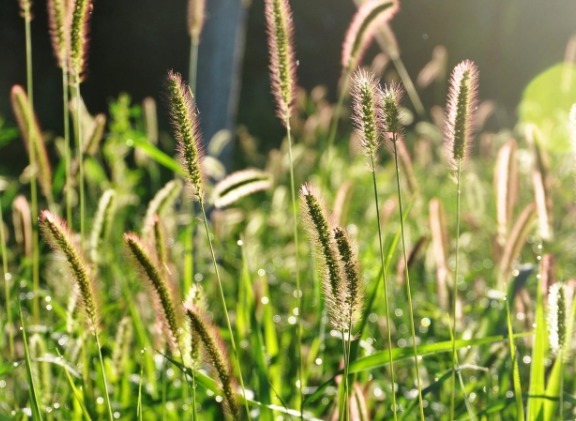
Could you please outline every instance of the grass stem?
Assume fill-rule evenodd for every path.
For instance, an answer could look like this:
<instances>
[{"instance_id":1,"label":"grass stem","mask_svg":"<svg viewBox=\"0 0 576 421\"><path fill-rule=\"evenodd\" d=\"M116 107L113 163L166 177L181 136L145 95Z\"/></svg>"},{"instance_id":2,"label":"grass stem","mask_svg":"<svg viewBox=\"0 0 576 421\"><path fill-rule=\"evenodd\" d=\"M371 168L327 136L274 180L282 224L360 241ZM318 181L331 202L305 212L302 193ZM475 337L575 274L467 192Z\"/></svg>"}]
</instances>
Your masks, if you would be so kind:
<instances>
[{"instance_id":1,"label":"grass stem","mask_svg":"<svg viewBox=\"0 0 576 421\"><path fill-rule=\"evenodd\" d=\"M424 410L422 396L422 387L419 369L418 353L417 349L415 325L411 290L407 256L405 239L404 220L400 181L399 166L397 148L397 142L398 140L396 132L393 136L394 152L396 175L398 199L400 217L401 235L406 285L406 289L408 304L409 316L411 325L412 341L414 356L418 393L420 415L420 419L424 421Z\"/></svg>"},{"instance_id":2,"label":"grass stem","mask_svg":"<svg viewBox=\"0 0 576 421\"><path fill-rule=\"evenodd\" d=\"M288 143L288 147L290 166L290 176L291 198L293 222L293 235L296 253L295 256L295 266L296 290L298 314L296 330L297 330L297 350L298 372L298 386L300 398L300 418L304 420L303 407L304 402L303 391L304 387L303 378L303 372L304 370L301 349L302 345L302 316L303 312L302 305L302 292L300 282L300 269L298 225L298 207L297 203L296 192L292 146L291 127L288 115L285 119Z\"/></svg>"},{"instance_id":3,"label":"grass stem","mask_svg":"<svg viewBox=\"0 0 576 421\"><path fill-rule=\"evenodd\" d=\"M396 394L395 380L394 367L392 353L391 323L389 306L387 274L384 252L384 248L382 236L382 229L380 219L380 209L378 197L377 184L374 156L370 155L370 161L373 183L373 187L376 211L376 216L378 232L380 259L383 284L384 297L386 308L387 340L388 355L390 364L388 364L391 381L392 397L392 406L394 418L395 421L398 419L397 413Z\"/></svg>"},{"instance_id":4,"label":"grass stem","mask_svg":"<svg viewBox=\"0 0 576 421\"><path fill-rule=\"evenodd\" d=\"M5 299L5 304L7 319L6 319L9 347L9 354L12 359L15 357L14 340L14 328L12 320L11 305L11 275L8 271L8 262L6 244L6 238L4 230L4 225L2 208L1 193L0 195L0 251L2 262L2 278L4 283Z\"/></svg>"},{"instance_id":5,"label":"grass stem","mask_svg":"<svg viewBox=\"0 0 576 421\"><path fill-rule=\"evenodd\" d=\"M452 323L452 367L453 367L451 379L450 415L450 421L454 421L455 411L456 376L457 364L456 337L457 313L458 279L459 279L459 257L460 231L461 197L461 165L458 161L456 170L457 196L457 212L456 219L457 223L456 234L456 245L455 270L453 290L451 315Z\"/></svg>"},{"instance_id":6,"label":"grass stem","mask_svg":"<svg viewBox=\"0 0 576 421\"><path fill-rule=\"evenodd\" d=\"M106 374L104 364L102 352L102 348L100 342L98 333L95 327L94 333L98 350L98 354L100 367L102 378L104 389L104 398L107 406L109 421L113 421L114 419L110 400Z\"/></svg>"},{"instance_id":7,"label":"grass stem","mask_svg":"<svg viewBox=\"0 0 576 421\"><path fill-rule=\"evenodd\" d=\"M217 279L221 304L223 308L231 343L233 353L236 364L241 388L243 395L243 400L248 420L250 417L250 412L248 406L243 378L241 368L239 356L227 308L225 298L223 287L214 249L212 242L210 230L208 224L207 215L205 209L204 201L202 197L200 197L200 203L206 235L208 242L214 269Z\"/></svg>"}]
</instances>

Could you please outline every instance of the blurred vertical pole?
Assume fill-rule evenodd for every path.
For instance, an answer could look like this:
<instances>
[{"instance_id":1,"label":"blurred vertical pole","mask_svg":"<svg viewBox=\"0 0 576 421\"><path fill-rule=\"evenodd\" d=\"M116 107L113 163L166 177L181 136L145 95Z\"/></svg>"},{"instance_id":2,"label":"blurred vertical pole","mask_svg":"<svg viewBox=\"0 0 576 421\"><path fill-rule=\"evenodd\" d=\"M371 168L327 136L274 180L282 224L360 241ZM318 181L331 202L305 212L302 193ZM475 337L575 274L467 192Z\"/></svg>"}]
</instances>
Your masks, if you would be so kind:
<instances>
[{"instance_id":1,"label":"blurred vertical pole","mask_svg":"<svg viewBox=\"0 0 576 421\"><path fill-rule=\"evenodd\" d=\"M228 130L233 135L237 111L240 90L241 68L244 51L247 12L250 0L208 0L206 4L206 19L200 42L197 76L197 102L201 115L201 125L204 141L208 143L219 130ZM232 146L229 142L218 156L228 169L232 164Z\"/></svg>"}]
</instances>

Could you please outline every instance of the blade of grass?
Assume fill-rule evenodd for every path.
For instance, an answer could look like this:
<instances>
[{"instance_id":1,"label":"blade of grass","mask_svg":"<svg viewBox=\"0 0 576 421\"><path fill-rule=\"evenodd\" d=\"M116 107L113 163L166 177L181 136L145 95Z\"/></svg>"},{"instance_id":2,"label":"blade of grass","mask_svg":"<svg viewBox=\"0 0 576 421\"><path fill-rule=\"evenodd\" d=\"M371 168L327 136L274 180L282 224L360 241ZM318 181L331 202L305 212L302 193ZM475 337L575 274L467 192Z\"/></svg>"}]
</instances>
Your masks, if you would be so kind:
<instances>
[{"instance_id":1,"label":"blade of grass","mask_svg":"<svg viewBox=\"0 0 576 421\"><path fill-rule=\"evenodd\" d=\"M35 385L32 373L31 363L28 345L27 335L21 306L19 302L19 315L21 324L24 352L25 353L26 371L29 389L29 395L31 406L32 412L32 416L33 420L42 420L42 415L39 406L39 402Z\"/></svg>"}]
</instances>

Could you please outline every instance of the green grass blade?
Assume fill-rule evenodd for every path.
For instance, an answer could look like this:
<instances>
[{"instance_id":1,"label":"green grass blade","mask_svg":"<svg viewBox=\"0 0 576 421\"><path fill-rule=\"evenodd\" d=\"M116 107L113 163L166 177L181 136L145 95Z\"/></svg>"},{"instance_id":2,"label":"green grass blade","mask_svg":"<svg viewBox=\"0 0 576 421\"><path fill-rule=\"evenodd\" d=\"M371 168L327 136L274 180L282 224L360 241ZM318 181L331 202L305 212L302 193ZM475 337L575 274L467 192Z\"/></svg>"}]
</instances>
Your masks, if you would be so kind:
<instances>
[{"instance_id":1,"label":"green grass blade","mask_svg":"<svg viewBox=\"0 0 576 421\"><path fill-rule=\"evenodd\" d=\"M511 300L506 300L506 311L507 315L508 337L511 358L513 366L513 383L516 406L517 416L517 421L524 421L525 417L523 404L521 383L516 349L513 337L513 331L509 304Z\"/></svg>"},{"instance_id":2,"label":"green grass blade","mask_svg":"<svg viewBox=\"0 0 576 421\"><path fill-rule=\"evenodd\" d=\"M350 364L350 373L355 373L375 369L387 365L389 362L388 351L381 351L359 359ZM452 349L452 341L445 341L432 344L422 345L417 348L419 356L424 356L451 351ZM478 346L506 340L508 336L502 335L465 340L456 340L456 348L460 349L473 346ZM413 350L406 348L396 348L392 350L393 362L409 358L413 358ZM514 338L526 337L532 333L514 334Z\"/></svg>"},{"instance_id":3,"label":"green grass blade","mask_svg":"<svg viewBox=\"0 0 576 421\"><path fill-rule=\"evenodd\" d=\"M19 302L19 315L21 324L26 366L26 371L29 388L29 394L32 412L32 416L33 420L42 420L42 415L40 411L39 402L35 385L34 380L32 375L31 362L28 345L27 334L21 307Z\"/></svg>"},{"instance_id":4,"label":"green grass blade","mask_svg":"<svg viewBox=\"0 0 576 421\"><path fill-rule=\"evenodd\" d=\"M535 318L535 328L533 338L533 342L532 359L530 373L529 395L527 409L527 421L536 421L541 419L542 411L543 399L535 397L544 395L545 391L545 359L548 341L546 326L546 320L544 312L543 295L541 282L538 282Z\"/></svg>"},{"instance_id":5,"label":"green grass blade","mask_svg":"<svg viewBox=\"0 0 576 421\"><path fill-rule=\"evenodd\" d=\"M132 140L132 146L139 150L143 152L148 156L159 164L173 171L178 174L183 175L183 171L178 161L174 159L168 155L146 140L137 138Z\"/></svg>"}]
</instances>

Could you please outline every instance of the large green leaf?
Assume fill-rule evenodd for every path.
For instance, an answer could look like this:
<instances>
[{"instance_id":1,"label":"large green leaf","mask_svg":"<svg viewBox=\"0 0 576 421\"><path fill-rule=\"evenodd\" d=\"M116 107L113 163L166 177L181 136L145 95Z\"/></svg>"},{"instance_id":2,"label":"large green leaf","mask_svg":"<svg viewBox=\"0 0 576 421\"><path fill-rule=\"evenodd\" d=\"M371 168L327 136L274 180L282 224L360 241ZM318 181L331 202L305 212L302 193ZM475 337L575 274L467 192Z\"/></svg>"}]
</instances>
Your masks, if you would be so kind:
<instances>
[{"instance_id":1,"label":"large green leaf","mask_svg":"<svg viewBox=\"0 0 576 421\"><path fill-rule=\"evenodd\" d=\"M576 101L576 65L569 63L559 63L536 76L528 85L524 91L519 108L520 122L533 124L543 133L542 146L551 151L562 153L570 150L569 121L569 113L572 106Z\"/></svg>"}]
</instances>

